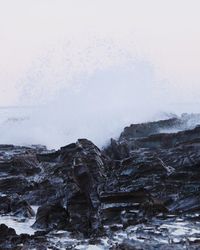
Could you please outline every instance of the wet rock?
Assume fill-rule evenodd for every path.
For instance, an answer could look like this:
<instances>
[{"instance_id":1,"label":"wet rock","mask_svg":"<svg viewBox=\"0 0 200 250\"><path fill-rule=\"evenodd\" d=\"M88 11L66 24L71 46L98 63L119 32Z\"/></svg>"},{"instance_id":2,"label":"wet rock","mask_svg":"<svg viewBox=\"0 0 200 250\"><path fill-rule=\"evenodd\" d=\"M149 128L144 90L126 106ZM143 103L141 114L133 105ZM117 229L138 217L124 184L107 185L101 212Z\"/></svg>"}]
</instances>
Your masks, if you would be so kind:
<instances>
[{"instance_id":1,"label":"wet rock","mask_svg":"<svg viewBox=\"0 0 200 250\"><path fill-rule=\"evenodd\" d=\"M50 230L54 229L59 230L67 230L69 227L69 216L65 208L62 207L60 203L55 203L57 204L49 204L39 207L36 216L36 221L33 226L33 228L46 230Z\"/></svg>"},{"instance_id":2,"label":"wet rock","mask_svg":"<svg viewBox=\"0 0 200 250\"><path fill-rule=\"evenodd\" d=\"M109 147L106 148L105 151L106 154L113 159L117 160L121 160L129 157L130 155L129 148L127 144L128 143L120 142L115 141L117 140L111 139L111 143L110 143Z\"/></svg>"},{"instance_id":3,"label":"wet rock","mask_svg":"<svg viewBox=\"0 0 200 250\"><path fill-rule=\"evenodd\" d=\"M12 195L14 196L4 196L0 197L0 214L6 214L10 213L15 216L29 218L35 215L34 211L28 203L28 202L24 200L17 195Z\"/></svg>"},{"instance_id":4,"label":"wet rock","mask_svg":"<svg viewBox=\"0 0 200 250\"><path fill-rule=\"evenodd\" d=\"M47 233L53 230L68 230L75 236L97 240L100 235L112 236L119 230L128 230L132 227L140 227L145 224L151 225L154 221L158 222L157 229L160 225L159 218L166 220L167 217L180 215L184 218L200 212L199 200L200 180L200 127L195 125L200 117L185 115L179 118L177 117L161 121L133 125L126 127L117 140L112 139L110 145L101 150L90 141L86 139L80 139L76 142L63 147L56 151L49 151L44 147L18 147L11 145L0 146L0 192L7 195L0 197L0 212L6 214L8 213L28 217L32 215L29 204L41 206L38 210L34 227L43 231L32 236L32 242L38 246L44 242L44 247L48 246L45 241ZM183 249L183 241L176 244L168 242L171 247L167 248L168 244L155 241L156 233L147 233L143 227L141 231L137 230L138 240L131 240L115 245L113 249L173 249ZM27 247L32 246L29 239L24 236L24 243ZM164 242L163 231L159 228L159 233ZM148 242L140 242L145 238ZM15 242L20 242L19 237Z\"/></svg>"},{"instance_id":5,"label":"wet rock","mask_svg":"<svg viewBox=\"0 0 200 250\"><path fill-rule=\"evenodd\" d=\"M32 205L36 205L40 206L44 204L49 203L55 202L55 200L59 200L62 198L60 197L59 196L59 183L55 182L54 183L55 179L49 180L48 181L48 177L40 181L32 183L32 185L30 189L25 192L23 196L25 200L26 200ZM62 183L60 188L64 189L64 185Z\"/></svg>"},{"instance_id":6,"label":"wet rock","mask_svg":"<svg viewBox=\"0 0 200 250\"><path fill-rule=\"evenodd\" d=\"M162 205L160 207L153 202L152 205L148 204L151 208L151 210L160 210L166 213L167 211L176 212L190 212L199 211L198 198L199 184L198 184L200 169L200 133L199 126L192 129L174 133L162 133L163 129L171 126L171 121L176 127L178 121L178 126L183 126L185 121L169 120L151 123L134 125L124 131L116 143L120 145L121 143L126 144L129 149L129 157L123 158L123 154L121 154L122 158L119 162L119 156L116 158L116 148L112 154L112 148L110 145L104 152L109 152L109 156L113 158L115 164L113 164L115 173L115 181L111 181L107 184L114 190L135 190L139 188L144 188L152 195L152 201L159 200Z\"/></svg>"},{"instance_id":7,"label":"wet rock","mask_svg":"<svg viewBox=\"0 0 200 250\"><path fill-rule=\"evenodd\" d=\"M60 151L54 151L52 152L44 152L40 154L37 154L37 158L39 162L57 162L60 155Z\"/></svg>"},{"instance_id":8,"label":"wet rock","mask_svg":"<svg viewBox=\"0 0 200 250\"><path fill-rule=\"evenodd\" d=\"M11 199L11 205L10 203L11 213L15 216L29 218L33 217L35 214L34 210L31 207L28 202L17 196L12 196Z\"/></svg>"},{"instance_id":9,"label":"wet rock","mask_svg":"<svg viewBox=\"0 0 200 250\"><path fill-rule=\"evenodd\" d=\"M11 199L7 196L3 196L1 197L0 198L0 214L7 214L11 212Z\"/></svg>"},{"instance_id":10,"label":"wet rock","mask_svg":"<svg viewBox=\"0 0 200 250\"><path fill-rule=\"evenodd\" d=\"M0 224L0 238L4 238L14 236L16 236L16 233L14 229L12 228L7 227L5 224Z\"/></svg>"},{"instance_id":11,"label":"wet rock","mask_svg":"<svg viewBox=\"0 0 200 250\"><path fill-rule=\"evenodd\" d=\"M8 194L15 194L15 193L19 194L19 195L24 193L29 187L30 186L29 182L26 178L18 176L12 176L10 177L1 177L0 180L0 192Z\"/></svg>"},{"instance_id":12,"label":"wet rock","mask_svg":"<svg viewBox=\"0 0 200 250\"><path fill-rule=\"evenodd\" d=\"M72 184L67 186L66 192L68 193L67 206L70 217L71 222L75 229L76 230L81 232L86 236L92 233L96 233L101 227L101 217L99 216L100 210L100 203L99 194L103 184L105 181L105 157L101 153L101 152L94 144L89 141L85 139L82 139L77 142L76 147L74 145L72 149L67 148L63 152L64 155L63 159L67 159L72 162L72 167L69 176L69 181ZM78 151L74 151L75 148L78 148ZM69 152L69 155L66 155L66 152Z\"/></svg>"},{"instance_id":13,"label":"wet rock","mask_svg":"<svg viewBox=\"0 0 200 250\"><path fill-rule=\"evenodd\" d=\"M45 237L29 236L31 235L25 234L17 235L14 229L12 228L7 227L5 224L0 224L0 249L4 250L8 249L13 250L25 250L34 249L39 250L48 249L49 244L48 243Z\"/></svg>"},{"instance_id":14,"label":"wet rock","mask_svg":"<svg viewBox=\"0 0 200 250\"><path fill-rule=\"evenodd\" d=\"M22 174L25 176L31 176L40 172L40 169L38 165L38 162L35 155L31 154L26 154L22 155L18 155L6 161L1 161L0 164L0 172L1 172L5 173L3 174L16 175L14 176Z\"/></svg>"},{"instance_id":15,"label":"wet rock","mask_svg":"<svg viewBox=\"0 0 200 250\"><path fill-rule=\"evenodd\" d=\"M4 224L0 224L0 249L19 249L21 248L17 248L18 240L18 236L13 228L10 228L8 227Z\"/></svg>"},{"instance_id":16,"label":"wet rock","mask_svg":"<svg viewBox=\"0 0 200 250\"><path fill-rule=\"evenodd\" d=\"M176 213L180 214L183 213L192 213L199 212L200 210L200 196L199 198L198 194L192 194L191 196L180 199L175 203L172 204L170 208L170 211Z\"/></svg>"},{"instance_id":17,"label":"wet rock","mask_svg":"<svg viewBox=\"0 0 200 250\"><path fill-rule=\"evenodd\" d=\"M109 249L114 250L153 250L157 249L164 250L171 250L175 249L179 250L183 249L182 246L175 244L167 245L169 244L156 243L152 244L142 243L137 241L131 240L127 240L127 239L123 241L123 243L116 245ZM192 249L196 249L198 248L194 248Z\"/></svg>"},{"instance_id":18,"label":"wet rock","mask_svg":"<svg viewBox=\"0 0 200 250\"><path fill-rule=\"evenodd\" d=\"M120 136L119 140L125 139L130 140L130 138L136 138L134 139L140 138L147 137L154 134L158 134L163 131L166 130L180 129L183 126L184 122L182 119L176 118L169 118L171 119L156 121L157 122L152 122L137 124L133 124L130 126L125 128L121 135Z\"/></svg>"}]
</instances>

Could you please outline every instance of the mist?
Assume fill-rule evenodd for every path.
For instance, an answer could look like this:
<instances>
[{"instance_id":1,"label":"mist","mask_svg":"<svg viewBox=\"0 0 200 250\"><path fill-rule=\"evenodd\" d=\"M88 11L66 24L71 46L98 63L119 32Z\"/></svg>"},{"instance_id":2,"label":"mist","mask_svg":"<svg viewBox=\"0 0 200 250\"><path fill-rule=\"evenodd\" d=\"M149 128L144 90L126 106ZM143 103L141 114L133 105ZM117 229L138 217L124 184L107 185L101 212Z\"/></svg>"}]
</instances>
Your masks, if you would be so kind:
<instances>
[{"instance_id":1,"label":"mist","mask_svg":"<svg viewBox=\"0 0 200 250\"><path fill-rule=\"evenodd\" d=\"M58 89L54 93L53 97L45 98L46 102L41 105L40 100L43 98L38 98L38 105L29 106L7 109L9 111L1 122L0 136L3 143L9 143L21 145L41 144L45 145L49 148L57 148L75 141L79 138L87 138L91 140L100 147L104 147L110 140L110 138L118 138L124 127L134 123L151 121L179 115L183 112L193 112L196 105L181 104L172 99L177 95L171 95L167 83L163 83L162 88L156 80L153 68L149 63L142 61L128 61L127 64L121 64L99 70L89 74L81 74L73 79L73 83ZM32 97L37 103L37 98L34 94ZM23 91L22 97L28 97ZM39 97L42 93L37 92Z\"/></svg>"},{"instance_id":2,"label":"mist","mask_svg":"<svg viewBox=\"0 0 200 250\"><path fill-rule=\"evenodd\" d=\"M151 66L144 62L135 62L130 65L130 61L128 65L119 65L102 70L98 70L94 73L89 75L81 75L76 78L76 84L70 85L59 91L44 104L40 104L37 106L30 106L23 108L11 109L10 114L5 117L1 125L1 140L5 143L13 143L22 145L33 144L42 144L46 145L50 148L57 148L68 143L70 143L80 138L88 138L101 147L105 145L111 137L117 138L124 127L132 122L137 122L155 118L158 114L161 115L162 108L158 106L164 93L160 93L155 81L153 72Z\"/></svg>"}]
</instances>

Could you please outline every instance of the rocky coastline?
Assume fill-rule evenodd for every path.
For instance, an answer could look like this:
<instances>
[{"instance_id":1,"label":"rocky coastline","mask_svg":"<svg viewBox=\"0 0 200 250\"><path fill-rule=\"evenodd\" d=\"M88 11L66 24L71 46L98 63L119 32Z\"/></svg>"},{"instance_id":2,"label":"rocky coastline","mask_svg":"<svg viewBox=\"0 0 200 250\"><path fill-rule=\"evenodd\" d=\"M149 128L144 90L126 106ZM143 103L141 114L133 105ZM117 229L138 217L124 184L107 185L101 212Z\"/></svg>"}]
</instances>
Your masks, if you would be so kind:
<instances>
[{"instance_id":1,"label":"rocky coastline","mask_svg":"<svg viewBox=\"0 0 200 250\"><path fill-rule=\"evenodd\" d=\"M80 139L75 143L62 147L58 150L49 150L44 146L39 145L29 146L0 145L0 249L14 249L18 250L33 249L108 249L113 250L146 249L200 249L200 124L200 115L196 114L189 115L185 114L180 117L175 117L164 120L139 124L133 124L123 130L118 139L111 139L110 143L101 150L88 139ZM28 232L18 233L16 229L9 226L3 218L9 218L22 223L33 220L33 224L31 224L32 234ZM38 207L35 212L34 207Z\"/></svg>"}]
</instances>

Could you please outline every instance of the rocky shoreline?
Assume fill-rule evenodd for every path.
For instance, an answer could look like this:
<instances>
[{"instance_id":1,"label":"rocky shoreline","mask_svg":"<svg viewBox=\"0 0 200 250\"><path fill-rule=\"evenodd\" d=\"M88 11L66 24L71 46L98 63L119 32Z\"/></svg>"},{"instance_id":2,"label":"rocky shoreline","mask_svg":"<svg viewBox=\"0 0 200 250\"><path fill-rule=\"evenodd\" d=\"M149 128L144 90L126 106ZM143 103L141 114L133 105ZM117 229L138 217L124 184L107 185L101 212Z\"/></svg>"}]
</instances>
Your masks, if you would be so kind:
<instances>
[{"instance_id":1,"label":"rocky shoreline","mask_svg":"<svg viewBox=\"0 0 200 250\"><path fill-rule=\"evenodd\" d=\"M80 139L75 143L65 146L57 150L47 150L45 146L40 145L25 147L10 145L0 145L0 244L0 249L109 249L113 250L146 249L200 249L200 198L199 194L200 186L200 127L198 123L200 115L185 115L164 120L140 124L134 124L125 128L117 140L111 139L111 143L101 150L90 141L86 139ZM25 233L19 234L12 228L1 222L7 216L18 218L22 223L35 218L32 226L33 234ZM38 206L36 214L32 206Z\"/></svg>"}]
</instances>

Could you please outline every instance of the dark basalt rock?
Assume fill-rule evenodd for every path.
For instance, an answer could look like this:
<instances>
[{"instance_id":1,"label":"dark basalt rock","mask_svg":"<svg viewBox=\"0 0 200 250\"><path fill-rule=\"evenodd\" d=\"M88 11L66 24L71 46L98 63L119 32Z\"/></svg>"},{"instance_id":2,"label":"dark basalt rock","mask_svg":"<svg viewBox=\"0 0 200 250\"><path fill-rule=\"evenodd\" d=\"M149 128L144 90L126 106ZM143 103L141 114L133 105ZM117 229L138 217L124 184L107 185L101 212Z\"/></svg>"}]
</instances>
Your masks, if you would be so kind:
<instances>
[{"instance_id":1,"label":"dark basalt rock","mask_svg":"<svg viewBox=\"0 0 200 250\"><path fill-rule=\"evenodd\" d=\"M80 232L87 236L87 235L100 229L101 219L99 215L100 207L99 193L101 189L101 185L105 182L105 174L106 156L102 155L100 150L92 143L85 139L81 139L75 144L71 144L52 154L48 155L45 152L45 157L40 153L40 167L44 170L37 183L29 192L25 194L26 199L33 204L33 199L41 205L41 201L48 203L48 205L45 205L39 208L36 221L34 227L43 228L52 228L53 223L49 217L51 212L55 213L56 209L65 209L50 204L60 202L67 208L67 213L71 223L72 228L78 232ZM59 214L53 215L54 220ZM69 227L69 223L66 221L65 225ZM63 221L64 216L61 217L60 221ZM55 228L61 228L58 224ZM67 218L66 213L65 216Z\"/></svg>"},{"instance_id":2,"label":"dark basalt rock","mask_svg":"<svg viewBox=\"0 0 200 250\"><path fill-rule=\"evenodd\" d=\"M44 205L38 208L37 214L36 216L36 220L33 226L33 228L46 230L46 231L54 229L61 230L65 230L69 229L69 216L66 209L62 207L63 206L59 203L55 203L57 204L50 204Z\"/></svg>"},{"instance_id":3,"label":"dark basalt rock","mask_svg":"<svg viewBox=\"0 0 200 250\"><path fill-rule=\"evenodd\" d=\"M114 144L118 145L117 149L126 144L129 149L129 157L124 159L123 153L121 153L121 161L115 169L115 173L118 179L115 185L115 189L129 189L134 190L138 188L144 188L156 199L160 200L165 207L171 212L186 212L199 211L199 201L198 196L199 186L198 182L199 178L200 154L200 130L198 126L194 129L168 134L161 133L157 134L151 134L155 133L160 124L168 124L169 120L168 121L155 123L136 125L137 129L141 129L138 136L135 126L132 126L130 130L126 133L122 133L120 139ZM109 153L110 156L114 156L114 160L117 162L119 160L120 156L112 155L111 153L113 148L112 144L104 151ZM146 129L144 133L141 132L143 127ZM116 147L113 152L116 153Z\"/></svg>"},{"instance_id":4,"label":"dark basalt rock","mask_svg":"<svg viewBox=\"0 0 200 250\"><path fill-rule=\"evenodd\" d=\"M181 250L183 249L181 245L180 246L176 244L170 244L172 245L157 243L157 244L155 243L151 245L146 243L140 243L136 241L132 240L124 240L123 243L119 244L116 246L110 248L110 250L153 250L157 249L164 250L171 250L175 249L177 250ZM191 248L190 249L196 250L199 248Z\"/></svg>"},{"instance_id":5,"label":"dark basalt rock","mask_svg":"<svg viewBox=\"0 0 200 250\"><path fill-rule=\"evenodd\" d=\"M196 125L199 116L191 116L185 115L179 118L173 118L161 121L132 125L126 128L117 140L112 139L110 144L102 150L97 147L90 141L86 139L80 139L75 143L70 144L55 151L49 151L44 147L16 147L12 145L6 145L0 146L0 192L7 195L0 197L0 213L18 215L28 217L34 214L29 204L40 205L33 228L42 229L43 233L36 233L32 240L36 243L40 236L45 242L47 232L60 229L70 231L73 235L96 239L103 234L109 236L121 226L124 230L130 226L146 223L151 224L153 219L164 218L171 215L175 216L179 215L184 216L200 212L200 200L199 196L200 184L200 126L194 126L190 125L191 119ZM154 242L148 248L148 244L140 244L134 241L126 241L112 249L167 249L167 245ZM26 244L30 244L30 239L27 239ZM171 243L170 248L175 246Z\"/></svg>"},{"instance_id":6,"label":"dark basalt rock","mask_svg":"<svg viewBox=\"0 0 200 250\"><path fill-rule=\"evenodd\" d=\"M0 214L6 214L11 213L12 215L22 217L29 218L35 215L34 211L28 203L28 202L24 200L17 195L13 195L11 196L4 196L0 197Z\"/></svg>"},{"instance_id":7,"label":"dark basalt rock","mask_svg":"<svg viewBox=\"0 0 200 250\"><path fill-rule=\"evenodd\" d=\"M0 214L7 214L11 212L11 199L7 196L3 196L1 197L0 198Z\"/></svg>"},{"instance_id":8,"label":"dark basalt rock","mask_svg":"<svg viewBox=\"0 0 200 250\"><path fill-rule=\"evenodd\" d=\"M49 152L37 154L37 158L39 162L57 162L60 155L60 151L52 151L54 152Z\"/></svg>"},{"instance_id":9,"label":"dark basalt rock","mask_svg":"<svg viewBox=\"0 0 200 250\"><path fill-rule=\"evenodd\" d=\"M5 224L0 224L0 238L4 238L4 239L8 237L15 236L17 235L14 229L12 228L7 227Z\"/></svg>"},{"instance_id":10,"label":"dark basalt rock","mask_svg":"<svg viewBox=\"0 0 200 250\"><path fill-rule=\"evenodd\" d=\"M104 151L111 159L120 160L128 158L130 156L130 152L128 144L123 142L119 143L116 140L112 139L111 140L110 146L105 149L104 150Z\"/></svg>"},{"instance_id":11,"label":"dark basalt rock","mask_svg":"<svg viewBox=\"0 0 200 250\"><path fill-rule=\"evenodd\" d=\"M0 180L0 192L2 192L8 194L12 194L16 193L20 195L21 194L22 194L28 189L30 185L28 180L24 177L18 176L13 176L9 177L1 177Z\"/></svg>"},{"instance_id":12,"label":"dark basalt rock","mask_svg":"<svg viewBox=\"0 0 200 250\"><path fill-rule=\"evenodd\" d=\"M10 228L8 227L4 224L0 224L0 249L20 249L18 248L17 248L18 240L18 236L13 228Z\"/></svg>"},{"instance_id":13,"label":"dark basalt rock","mask_svg":"<svg viewBox=\"0 0 200 250\"><path fill-rule=\"evenodd\" d=\"M30 249L43 250L48 249L48 247L49 243L47 241L45 237L31 236L27 234L25 234L17 235L14 229L12 228L7 227L5 224L0 224L0 249L5 250L9 249L10 250L26 250Z\"/></svg>"},{"instance_id":14,"label":"dark basalt rock","mask_svg":"<svg viewBox=\"0 0 200 250\"><path fill-rule=\"evenodd\" d=\"M125 139L130 140L128 139L133 138L137 139L140 138L147 137L154 134L158 134L162 131L166 130L179 129L183 127L184 126L184 122L182 119L176 118L171 118L167 120L162 120L154 122L151 122L139 124L133 124L130 126L125 128L121 135L120 136L119 140Z\"/></svg>"},{"instance_id":15,"label":"dark basalt rock","mask_svg":"<svg viewBox=\"0 0 200 250\"><path fill-rule=\"evenodd\" d=\"M6 173L4 174L13 175L19 175L21 174L25 176L30 176L36 174L40 172L40 168L38 166L38 162L35 155L31 154L25 154L23 155L18 155L16 156L12 159L6 161L0 162L0 171Z\"/></svg>"}]
</instances>

